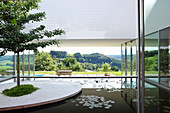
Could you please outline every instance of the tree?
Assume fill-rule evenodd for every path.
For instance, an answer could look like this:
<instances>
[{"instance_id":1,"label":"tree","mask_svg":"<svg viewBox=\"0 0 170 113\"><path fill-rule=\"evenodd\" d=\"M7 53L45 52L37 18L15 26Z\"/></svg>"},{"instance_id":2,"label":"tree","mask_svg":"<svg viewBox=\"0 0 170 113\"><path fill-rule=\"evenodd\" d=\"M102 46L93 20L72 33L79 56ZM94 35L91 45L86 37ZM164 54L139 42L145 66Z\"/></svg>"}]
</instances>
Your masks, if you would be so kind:
<instances>
[{"instance_id":1,"label":"tree","mask_svg":"<svg viewBox=\"0 0 170 113\"><path fill-rule=\"evenodd\" d=\"M67 68L68 67L70 66L71 68L71 65L78 63L77 62L76 58L70 57L66 57L68 58L64 58L63 62Z\"/></svg>"},{"instance_id":2,"label":"tree","mask_svg":"<svg viewBox=\"0 0 170 113\"><path fill-rule=\"evenodd\" d=\"M51 56L54 58L54 57L59 58L66 58L67 54L67 52L65 51L50 51Z\"/></svg>"},{"instance_id":3,"label":"tree","mask_svg":"<svg viewBox=\"0 0 170 113\"><path fill-rule=\"evenodd\" d=\"M57 67L54 62L54 61L50 55L51 54L46 53L42 51L43 52L39 52L39 53L35 55L35 69L38 71L55 71L55 70Z\"/></svg>"},{"instance_id":4,"label":"tree","mask_svg":"<svg viewBox=\"0 0 170 113\"><path fill-rule=\"evenodd\" d=\"M6 51L11 51L15 53L17 53L17 85L19 88L20 84L20 76L19 65L20 67L19 60L20 62L19 56L19 52L23 52L25 50L34 50L36 51L38 47L42 47L43 48L50 45L57 44L58 46L59 42L55 40L45 41L38 41L39 40L44 38L45 37L50 38L56 35L60 35L64 34L64 31L59 29L51 31L49 31L45 30L45 26L44 25L40 25L40 26L36 28L31 30L27 33L22 31L23 30L26 28L25 25L30 22L39 22L45 19L45 12L41 12L33 14L30 14L29 11L33 9L38 9L39 7L38 2L39 4L39 0L32 0L28 1L0 1L0 49L0 56L4 55L8 52ZM34 41L34 43L33 40L36 40L39 42ZM31 42L32 40L32 43L29 42Z\"/></svg>"},{"instance_id":5,"label":"tree","mask_svg":"<svg viewBox=\"0 0 170 113\"><path fill-rule=\"evenodd\" d=\"M81 54L78 52L74 54L74 56L77 60L78 62L80 58L82 58Z\"/></svg>"},{"instance_id":6,"label":"tree","mask_svg":"<svg viewBox=\"0 0 170 113\"><path fill-rule=\"evenodd\" d=\"M119 68L117 66L113 66L112 65L111 70L115 71L119 71Z\"/></svg>"},{"instance_id":7,"label":"tree","mask_svg":"<svg viewBox=\"0 0 170 113\"><path fill-rule=\"evenodd\" d=\"M101 66L103 67L103 71L108 71L109 69L109 64L107 63L105 63Z\"/></svg>"}]
</instances>

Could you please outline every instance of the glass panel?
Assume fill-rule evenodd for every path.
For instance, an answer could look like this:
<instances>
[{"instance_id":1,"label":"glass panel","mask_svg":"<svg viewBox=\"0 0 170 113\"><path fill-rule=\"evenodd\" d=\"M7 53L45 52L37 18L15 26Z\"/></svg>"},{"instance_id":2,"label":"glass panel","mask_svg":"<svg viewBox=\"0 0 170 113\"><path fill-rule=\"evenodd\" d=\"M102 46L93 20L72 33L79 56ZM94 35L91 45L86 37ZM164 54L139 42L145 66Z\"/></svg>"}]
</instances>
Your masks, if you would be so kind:
<instances>
[{"instance_id":1,"label":"glass panel","mask_svg":"<svg viewBox=\"0 0 170 113\"><path fill-rule=\"evenodd\" d=\"M169 107L170 103L170 93L167 91L159 88L147 83L145 83L145 113L169 113L170 111Z\"/></svg>"},{"instance_id":2,"label":"glass panel","mask_svg":"<svg viewBox=\"0 0 170 113\"><path fill-rule=\"evenodd\" d=\"M136 70L136 65L137 67L136 62L137 64L136 59L137 61L136 53L137 49L136 51L136 41L135 39L132 43L132 73L133 71L132 75L136 76L137 75Z\"/></svg>"},{"instance_id":3,"label":"glass panel","mask_svg":"<svg viewBox=\"0 0 170 113\"><path fill-rule=\"evenodd\" d=\"M24 70L25 68L24 72L25 70L25 75L28 75L28 56L29 52L28 51L24 51Z\"/></svg>"},{"instance_id":4,"label":"glass panel","mask_svg":"<svg viewBox=\"0 0 170 113\"><path fill-rule=\"evenodd\" d=\"M130 76L131 74L131 42L128 42L127 45L127 75Z\"/></svg>"},{"instance_id":5,"label":"glass panel","mask_svg":"<svg viewBox=\"0 0 170 113\"><path fill-rule=\"evenodd\" d=\"M2 77L3 78L14 74L14 70L13 65L14 61L13 56L14 58L14 53L13 52L9 52L5 55L0 57L0 79Z\"/></svg>"},{"instance_id":6,"label":"glass panel","mask_svg":"<svg viewBox=\"0 0 170 113\"><path fill-rule=\"evenodd\" d=\"M125 76L125 44L122 44L122 76Z\"/></svg>"},{"instance_id":7,"label":"glass panel","mask_svg":"<svg viewBox=\"0 0 170 113\"><path fill-rule=\"evenodd\" d=\"M30 51L30 74L33 75L33 64L34 60L33 62L34 55L33 51Z\"/></svg>"},{"instance_id":8,"label":"glass panel","mask_svg":"<svg viewBox=\"0 0 170 113\"><path fill-rule=\"evenodd\" d=\"M170 28L166 28L168 29L161 30L160 33L160 83L166 86L169 86L170 88L170 80L167 78L170 77L169 70L169 66L170 66L169 64L170 60L169 56L170 57L169 53L170 37Z\"/></svg>"},{"instance_id":9,"label":"glass panel","mask_svg":"<svg viewBox=\"0 0 170 113\"><path fill-rule=\"evenodd\" d=\"M159 33L157 32L152 34L151 34L147 36L145 36L145 78L147 75L147 78L153 81L159 82L158 81L158 43Z\"/></svg>"}]
</instances>

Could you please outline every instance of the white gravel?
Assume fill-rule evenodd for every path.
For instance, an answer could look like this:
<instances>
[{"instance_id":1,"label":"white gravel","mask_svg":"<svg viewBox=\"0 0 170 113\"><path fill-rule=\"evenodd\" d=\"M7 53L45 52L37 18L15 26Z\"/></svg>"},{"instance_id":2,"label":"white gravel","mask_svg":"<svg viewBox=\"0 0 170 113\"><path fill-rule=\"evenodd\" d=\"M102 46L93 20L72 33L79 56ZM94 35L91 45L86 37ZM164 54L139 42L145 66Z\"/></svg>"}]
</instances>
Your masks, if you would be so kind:
<instances>
[{"instance_id":1,"label":"white gravel","mask_svg":"<svg viewBox=\"0 0 170 113\"><path fill-rule=\"evenodd\" d=\"M10 107L20 106L32 104L44 102L58 99L65 98L66 98L77 93L81 91L82 89L81 85L76 84L68 81L64 81L60 80L56 81L44 80L46 81L40 80L42 81L33 81L21 82L21 84L32 84L36 87L40 88L40 89L36 91L31 94L18 97L9 97L4 95L0 93L0 109ZM16 86L16 83L8 83L6 84L1 84L0 87L0 92L1 92L5 89L10 88Z\"/></svg>"}]
</instances>

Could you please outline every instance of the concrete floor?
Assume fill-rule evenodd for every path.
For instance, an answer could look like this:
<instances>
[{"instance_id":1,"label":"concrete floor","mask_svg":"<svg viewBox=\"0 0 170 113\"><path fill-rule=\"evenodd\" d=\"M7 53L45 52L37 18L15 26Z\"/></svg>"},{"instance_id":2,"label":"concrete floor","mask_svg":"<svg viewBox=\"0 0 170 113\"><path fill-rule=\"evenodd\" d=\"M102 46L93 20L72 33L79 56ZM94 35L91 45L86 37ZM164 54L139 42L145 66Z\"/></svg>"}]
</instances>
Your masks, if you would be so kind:
<instances>
[{"instance_id":1,"label":"concrete floor","mask_svg":"<svg viewBox=\"0 0 170 113\"><path fill-rule=\"evenodd\" d=\"M36 91L31 94L18 97L9 97L2 94L0 94L0 111L3 110L13 109L17 109L22 108L35 106L43 104L46 104L63 100L70 97L75 95L79 93L82 89L81 85L66 81L61 81L63 80L54 81L43 80L39 81L33 81L21 82L21 84L32 84L36 87L40 88L40 89ZM8 83L6 84L1 84L0 87L0 92L1 92L5 89L10 88L16 86L16 83Z\"/></svg>"}]
</instances>

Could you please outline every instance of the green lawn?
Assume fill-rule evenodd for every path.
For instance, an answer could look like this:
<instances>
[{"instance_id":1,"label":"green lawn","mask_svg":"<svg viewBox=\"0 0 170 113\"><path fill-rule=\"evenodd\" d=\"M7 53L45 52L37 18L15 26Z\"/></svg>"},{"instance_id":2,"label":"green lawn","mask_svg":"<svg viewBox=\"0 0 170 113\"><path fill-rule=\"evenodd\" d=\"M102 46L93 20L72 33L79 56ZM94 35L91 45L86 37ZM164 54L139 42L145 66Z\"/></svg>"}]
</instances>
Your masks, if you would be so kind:
<instances>
[{"instance_id":1,"label":"green lawn","mask_svg":"<svg viewBox=\"0 0 170 113\"><path fill-rule=\"evenodd\" d=\"M99 72L74 72L71 74L106 74L104 73L112 74L120 76L121 75L121 71L116 72L114 71L105 72L101 71L97 71ZM35 71L35 74L56 74L56 72L54 71ZM26 71L25 74L28 74ZM31 74L32 74L32 73L31 72Z\"/></svg>"},{"instance_id":2,"label":"green lawn","mask_svg":"<svg viewBox=\"0 0 170 113\"><path fill-rule=\"evenodd\" d=\"M73 74L103 74L107 73L108 74L112 74L120 76L121 75L121 71L116 72L114 71L105 72L101 71L97 71L99 72L73 72Z\"/></svg>"}]
</instances>

